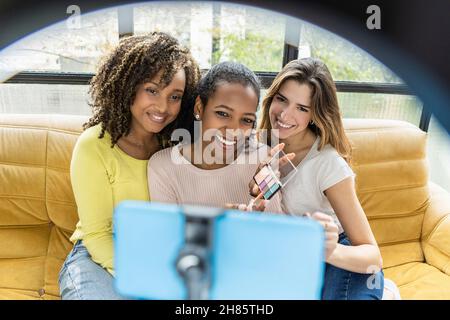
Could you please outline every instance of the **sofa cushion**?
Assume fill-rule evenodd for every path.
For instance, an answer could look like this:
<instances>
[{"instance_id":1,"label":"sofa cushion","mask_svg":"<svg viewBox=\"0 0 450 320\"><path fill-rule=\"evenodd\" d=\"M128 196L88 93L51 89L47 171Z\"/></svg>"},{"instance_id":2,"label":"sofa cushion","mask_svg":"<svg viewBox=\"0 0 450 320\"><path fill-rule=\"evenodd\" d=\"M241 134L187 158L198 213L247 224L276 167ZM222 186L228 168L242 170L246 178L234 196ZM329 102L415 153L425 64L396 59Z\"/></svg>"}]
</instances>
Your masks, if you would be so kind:
<instances>
[{"instance_id":1,"label":"sofa cushion","mask_svg":"<svg viewBox=\"0 0 450 320\"><path fill-rule=\"evenodd\" d=\"M414 262L390 268L386 268L384 271L385 277L386 277L394 281L399 288L402 299L420 300L427 299L437 299L450 300L450 277L431 265L424 263Z\"/></svg>"},{"instance_id":2,"label":"sofa cushion","mask_svg":"<svg viewBox=\"0 0 450 320\"><path fill-rule=\"evenodd\" d=\"M8 289L4 289L0 288L0 300L38 300L42 299L38 292L37 292L33 290L28 290Z\"/></svg>"},{"instance_id":3,"label":"sofa cushion","mask_svg":"<svg viewBox=\"0 0 450 320\"><path fill-rule=\"evenodd\" d=\"M72 246L69 240L78 219L70 182L69 171L72 149L87 117L58 115L1 115L0 120L0 181L5 182L0 184L0 299L59 299L58 274L62 264ZM429 235L422 244L421 237L424 213L429 203L425 154L426 134L413 125L400 121L353 119L345 119L344 124L348 135L354 147L352 166L356 174L357 194L367 215L383 256L386 277L390 278L398 284L403 298L449 298L450 277L434 267L424 263L423 245L429 246L427 259L438 259L434 242L449 238L440 234L442 229L433 227L438 220L441 227L448 221L437 215L432 215L429 222L424 223L424 229ZM447 270L446 260L440 259L442 270Z\"/></svg>"},{"instance_id":4,"label":"sofa cushion","mask_svg":"<svg viewBox=\"0 0 450 320\"><path fill-rule=\"evenodd\" d=\"M429 203L427 162L426 161L426 133L413 125L402 121L365 119L346 119L344 123L347 134L353 146L353 158L352 167L356 174L356 185L358 197L367 216L377 241L381 248L405 244L409 244L416 249L400 255L389 254L383 255L384 265L393 266L412 261L423 261L423 257L419 252L422 225L424 213ZM389 249L384 251L389 253Z\"/></svg>"},{"instance_id":5,"label":"sofa cushion","mask_svg":"<svg viewBox=\"0 0 450 320\"><path fill-rule=\"evenodd\" d=\"M5 115L0 118L0 181L7 181L0 184L0 297L54 299L59 297L58 273L65 258L72 247L69 239L78 220L76 207L70 183L69 173L70 161L73 147L87 117L55 115Z\"/></svg>"}]
</instances>

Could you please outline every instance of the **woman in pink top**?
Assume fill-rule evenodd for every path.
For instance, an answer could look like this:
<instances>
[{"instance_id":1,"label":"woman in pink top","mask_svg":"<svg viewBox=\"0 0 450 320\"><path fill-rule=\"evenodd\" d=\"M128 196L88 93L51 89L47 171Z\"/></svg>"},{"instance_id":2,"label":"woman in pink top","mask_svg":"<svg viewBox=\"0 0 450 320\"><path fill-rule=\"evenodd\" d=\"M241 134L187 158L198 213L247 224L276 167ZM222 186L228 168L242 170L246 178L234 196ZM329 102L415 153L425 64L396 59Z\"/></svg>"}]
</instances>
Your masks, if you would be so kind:
<instances>
[{"instance_id":1,"label":"woman in pink top","mask_svg":"<svg viewBox=\"0 0 450 320\"><path fill-rule=\"evenodd\" d=\"M148 172L149 190L152 201L182 204L193 204L220 207L238 207L230 204L248 204L252 198L248 191L248 184L260 162L267 158L269 150L267 145L259 144L253 139L256 125L256 116L260 94L260 88L258 80L254 73L242 64L230 62L224 62L212 67L199 83L197 96L194 108L195 127L202 130L198 137L192 136L184 137L183 142L176 146L159 152L153 155L148 164ZM278 193L267 204L263 201L248 209L274 212L282 212Z\"/></svg>"}]
</instances>

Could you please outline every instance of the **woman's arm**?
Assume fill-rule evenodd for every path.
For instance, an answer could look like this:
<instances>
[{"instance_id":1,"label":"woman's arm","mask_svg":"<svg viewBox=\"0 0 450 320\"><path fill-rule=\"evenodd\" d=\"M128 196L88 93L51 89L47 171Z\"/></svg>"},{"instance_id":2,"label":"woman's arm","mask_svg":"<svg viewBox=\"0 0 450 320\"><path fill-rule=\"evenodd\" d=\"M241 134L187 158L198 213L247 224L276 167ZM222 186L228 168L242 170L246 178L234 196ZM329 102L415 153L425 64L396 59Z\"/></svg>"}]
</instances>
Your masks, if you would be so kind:
<instances>
[{"instance_id":1,"label":"woman's arm","mask_svg":"<svg viewBox=\"0 0 450 320\"><path fill-rule=\"evenodd\" d=\"M113 274L113 238L112 234L113 194L105 166L99 153L92 143L92 141L86 140L79 140L74 150L71 163L70 173L72 186L78 210L79 217L83 234L83 243L87 249L91 256L93 261L99 264Z\"/></svg>"},{"instance_id":2,"label":"woman's arm","mask_svg":"<svg viewBox=\"0 0 450 320\"><path fill-rule=\"evenodd\" d=\"M327 189L325 193L352 245L348 246L337 244L335 249L328 258L327 262L339 268L359 273L377 273L382 267L382 257L366 216L356 195L354 181L353 177L349 177Z\"/></svg>"}]
</instances>

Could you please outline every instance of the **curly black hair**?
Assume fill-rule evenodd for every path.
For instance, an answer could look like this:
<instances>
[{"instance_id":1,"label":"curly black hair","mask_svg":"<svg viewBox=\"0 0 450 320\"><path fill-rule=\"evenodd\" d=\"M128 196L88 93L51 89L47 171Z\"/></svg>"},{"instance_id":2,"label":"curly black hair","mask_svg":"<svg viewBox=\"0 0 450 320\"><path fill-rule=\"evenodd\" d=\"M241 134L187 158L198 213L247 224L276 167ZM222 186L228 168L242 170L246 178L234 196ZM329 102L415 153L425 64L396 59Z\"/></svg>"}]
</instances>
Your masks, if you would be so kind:
<instances>
[{"instance_id":1,"label":"curly black hair","mask_svg":"<svg viewBox=\"0 0 450 320\"><path fill-rule=\"evenodd\" d=\"M184 128L192 131L190 127L193 120L193 107L196 95L196 90L200 75L198 63L194 60L188 48L181 45L174 37L162 32L153 32L146 35L122 38L117 46L101 63L97 73L91 80L89 92L92 99L90 105L93 110L93 115L83 126L84 130L101 123L101 132L98 138L103 138L106 130L110 135L112 148L120 138L129 134L132 116L130 108L134 101L138 87L142 84L149 81L162 69L161 84L164 86L168 85L177 71L184 69L186 76L186 87L182 99L180 111L176 119L156 135L162 147L170 146L170 134L177 128Z\"/></svg>"}]
</instances>

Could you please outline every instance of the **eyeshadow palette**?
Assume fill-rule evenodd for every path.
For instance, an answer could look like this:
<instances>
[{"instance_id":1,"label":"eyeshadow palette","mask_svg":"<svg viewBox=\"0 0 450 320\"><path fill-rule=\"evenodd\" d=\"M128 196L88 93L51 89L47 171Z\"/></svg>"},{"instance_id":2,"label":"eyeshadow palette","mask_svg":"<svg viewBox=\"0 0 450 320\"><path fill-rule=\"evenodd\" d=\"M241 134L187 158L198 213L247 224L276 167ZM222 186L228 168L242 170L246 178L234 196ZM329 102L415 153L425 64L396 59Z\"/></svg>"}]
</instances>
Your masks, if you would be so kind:
<instances>
[{"instance_id":1,"label":"eyeshadow palette","mask_svg":"<svg viewBox=\"0 0 450 320\"><path fill-rule=\"evenodd\" d=\"M278 179L276 175L268 165L266 165L255 175L254 179L260 190L263 194L263 197L268 200L281 188L281 183Z\"/></svg>"},{"instance_id":2,"label":"eyeshadow palette","mask_svg":"<svg viewBox=\"0 0 450 320\"><path fill-rule=\"evenodd\" d=\"M297 168L293 165L291 161L285 158L282 162L278 160L281 159L285 156L284 152L280 150L271 159L254 177L254 179L260 190L264 199L269 200L284 186L287 184L297 171Z\"/></svg>"}]
</instances>

